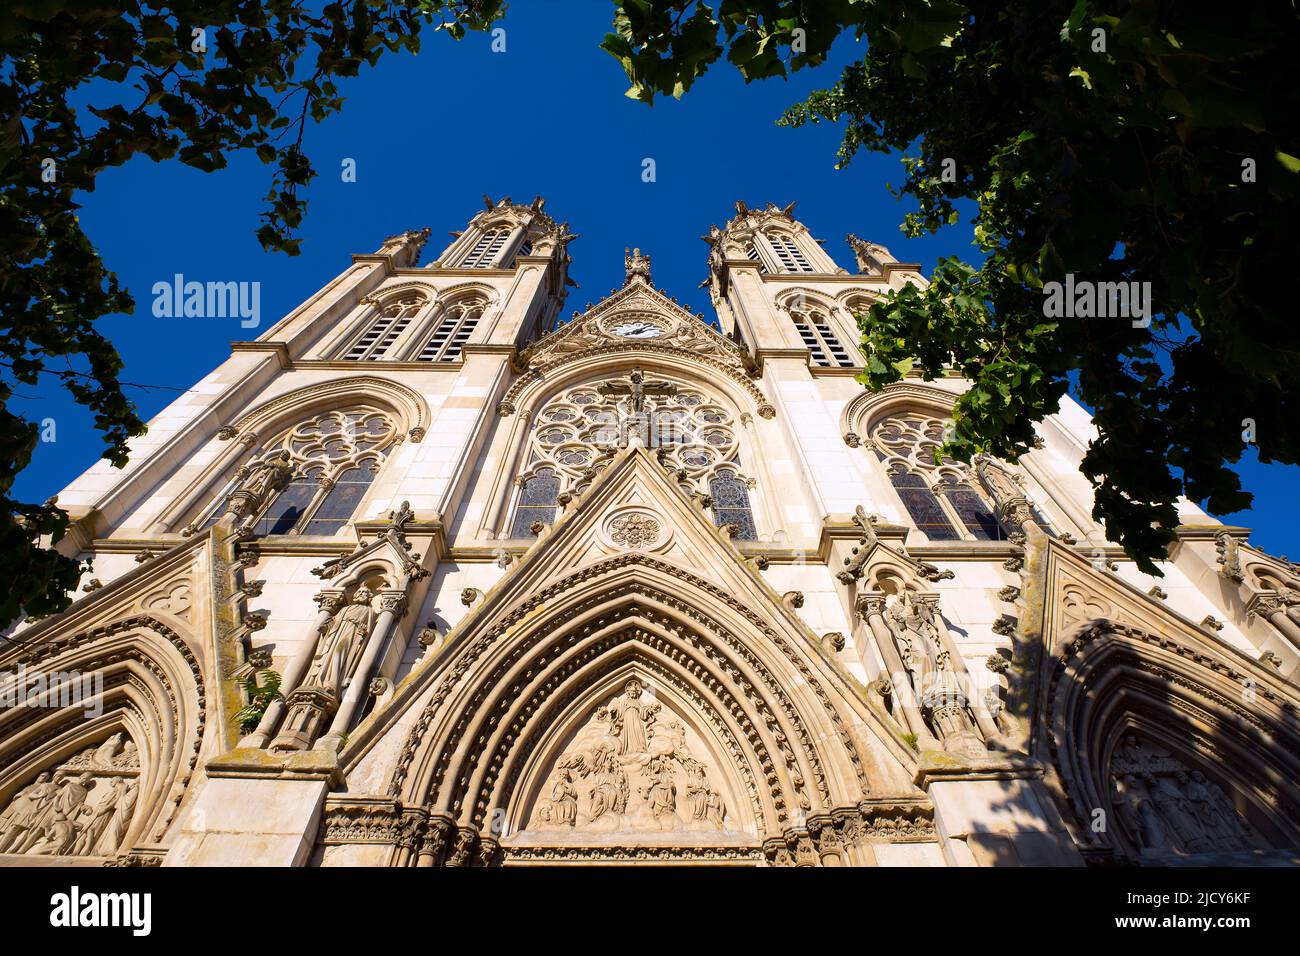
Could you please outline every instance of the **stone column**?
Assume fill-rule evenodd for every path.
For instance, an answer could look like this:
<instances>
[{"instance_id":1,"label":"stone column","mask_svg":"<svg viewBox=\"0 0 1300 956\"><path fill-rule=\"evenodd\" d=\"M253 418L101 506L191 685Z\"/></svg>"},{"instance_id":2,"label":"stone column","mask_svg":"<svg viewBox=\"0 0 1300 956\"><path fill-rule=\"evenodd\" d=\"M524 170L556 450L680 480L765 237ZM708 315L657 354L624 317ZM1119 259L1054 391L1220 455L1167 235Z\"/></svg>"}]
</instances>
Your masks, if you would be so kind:
<instances>
[{"instance_id":1,"label":"stone column","mask_svg":"<svg viewBox=\"0 0 1300 956\"><path fill-rule=\"evenodd\" d=\"M894 690L907 727L916 736L918 749L923 750L930 749L941 750L942 746L927 726L920 711L917 694L911 687L908 672L901 659L892 632L884 619L885 597L879 594L866 594L859 597L857 605L858 613L866 620L877 647L887 666L891 683L899 679L908 680L907 695L903 696L901 689L895 686Z\"/></svg>"},{"instance_id":2,"label":"stone column","mask_svg":"<svg viewBox=\"0 0 1300 956\"><path fill-rule=\"evenodd\" d=\"M966 667L964 658L952 637L951 633L938 608L938 598L924 599L931 605L935 623L939 630L942 642L954 670L960 673L972 692L978 690L975 680ZM1000 737L1001 732L980 700L973 700L968 698L967 702L982 736L987 743Z\"/></svg>"},{"instance_id":3,"label":"stone column","mask_svg":"<svg viewBox=\"0 0 1300 956\"><path fill-rule=\"evenodd\" d=\"M344 591L333 589L320 591L314 598L320 611L312 626L309 637L291 660L283 675L282 686L285 696L297 687L314 655L321 629L327 625L341 604ZM274 734L285 707L285 701L282 697L271 703L255 730L240 741L239 747L263 748Z\"/></svg>"},{"instance_id":4,"label":"stone column","mask_svg":"<svg viewBox=\"0 0 1300 956\"><path fill-rule=\"evenodd\" d=\"M1297 660L1300 656L1300 626L1288 613L1288 605L1281 598L1268 594L1256 594L1247 605L1248 614L1262 617L1269 622L1281 638L1279 642L1282 655L1276 655L1283 659L1278 671L1284 676L1292 675L1298 669Z\"/></svg>"},{"instance_id":5,"label":"stone column","mask_svg":"<svg viewBox=\"0 0 1300 956\"><path fill-rule=\"evenodd\" d=\"M357 710L368 691L370 678L379 655L390 639L398 621L405 612L407 603L404 589L380 592L380 614L368 640L361 659L346 689L326 735L320 738L313 749L337 752Z\"/></svg>"}]
</instances>

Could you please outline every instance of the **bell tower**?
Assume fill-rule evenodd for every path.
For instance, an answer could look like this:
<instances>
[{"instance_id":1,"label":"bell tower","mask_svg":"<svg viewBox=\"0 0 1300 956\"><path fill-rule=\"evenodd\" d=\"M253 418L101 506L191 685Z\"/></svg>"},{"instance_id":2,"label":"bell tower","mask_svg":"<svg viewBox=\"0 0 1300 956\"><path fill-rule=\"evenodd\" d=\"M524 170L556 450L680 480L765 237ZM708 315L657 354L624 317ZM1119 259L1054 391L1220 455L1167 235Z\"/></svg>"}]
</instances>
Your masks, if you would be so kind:
<instances>
[{"instance_id":1,"label":"bell tower","mask_svg":"<svg viewBox=\"0 0 1300 956\"><path fill-rule=\"evenodd\" d=\"M484 208L473 217L464 231L451 232L452 240L424 270L443 276L488 283L498 288L502 309L483 342L495 345L515 345L522 348L554 327L570 286L576 285L568 276L569 257L567 244L579 237L569 232L568 223L557 223L544 210L545 202L540 196L527 205L515 203L508 197L495 201L485 195Z\"/></svg>"},{"instance_id":2,"label":"bell tower","mask_svg":"<svg viewBox=\"0 0 1300 956\"><path fill-rule=\"evenodd\" d=\"M882 246L849 236L857 260L855 273L840 267L794 213L794 203L782 208L770 203L765 209L751 209L743 202L736 202L736 215L722 227L713 226L703 239L711 246L709 283L711 295L723 332L751 348L757 357L795 358L802 354L812 368L856 368L863 363L856 345L859 336L853 315L892 288L908 282L924 283L917 264L900 263Z\"/></svg>"}]
</instances>

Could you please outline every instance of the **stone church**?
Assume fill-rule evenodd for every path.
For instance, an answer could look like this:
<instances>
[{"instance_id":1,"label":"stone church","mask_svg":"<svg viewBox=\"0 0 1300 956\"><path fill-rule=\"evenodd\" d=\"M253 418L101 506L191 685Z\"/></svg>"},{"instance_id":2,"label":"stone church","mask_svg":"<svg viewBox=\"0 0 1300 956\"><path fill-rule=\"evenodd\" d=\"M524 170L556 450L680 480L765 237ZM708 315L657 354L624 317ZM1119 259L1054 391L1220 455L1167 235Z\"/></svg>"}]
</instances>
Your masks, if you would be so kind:
<instances>
[{"instance_id":1,"label":"stone church","mask_svg":"<svg viewBox=\"0 0 1300 956\"><path fill-rule=\"evenodd\" d=\"M962 378L908 378L878 393L863 389L855 315L888 290L926 281L917 267L851 234L852 269L837 264L788 207L737 207L705 236L712 323L654 285L649 254L628 250L623 287L565 319L572 233L537 201L488 200L445 249L424 251L429 229L390 237L255 340L234 343L230 357L154 419L122 471L99 462L57 496L75 523L58 547L92 563L66 612L17 627L1 647L0 862L10 865L532 866L594 863L765 866L993 866L1300 862L1300 566L1264 552L1187 501L1163 577L1141 574L1091 517L1091 488L1076 469L1093 432L1088 415L1069 399L1038 428L1036 446L1017 461L937 459Z\"/></svg>"}]
</instances>

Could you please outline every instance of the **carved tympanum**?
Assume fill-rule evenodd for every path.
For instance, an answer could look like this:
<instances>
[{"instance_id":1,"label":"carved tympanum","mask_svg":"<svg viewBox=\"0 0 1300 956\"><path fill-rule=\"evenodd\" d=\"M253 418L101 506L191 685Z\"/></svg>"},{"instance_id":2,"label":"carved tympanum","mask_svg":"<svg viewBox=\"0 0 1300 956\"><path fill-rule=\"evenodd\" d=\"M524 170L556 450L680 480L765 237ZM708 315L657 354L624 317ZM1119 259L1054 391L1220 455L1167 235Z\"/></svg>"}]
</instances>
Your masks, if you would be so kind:
<instances>
[{"instance_id":1,"label":"carved tympanum","mask_svg":"<svg viewBox=\"0 0 1300 956\"><path fill-rule=\"evenodd\" d=\"M596 709L553 765L528 826L529 831L593 832L718 831L727 829L728 808L714 782L718 772L692 750L684 722L646 693L640 679L630 678L618 694Z\"/></svg>"},{"instance_id":2,"label":"carved tympanum","mask_svg":"<svg viewBox=\"0 0 1300 956\"><path fill-rule=\"evenodd\" d=\"M0 813L0 852L36 856L110 856L122 848L138 798L140 760L136 745L121 731L100 744L88 747L54 768L39 773L33 781L18 790Z\"/></svg>"},{"instance_id":3,"label":"carved tympanum","mask_svg":"<svg viewBox=\"0 0 1300 956\"><path fill-rule=\"evenodd\" d=\"M1109 774L1113 804L1119 826L1143 855L1240 852L1268 846L1251 828L1221 788L1198 770L1189 769L1183 762L1130 734L1123 741L1112 758Z\"/></svg>"}]
</instances>

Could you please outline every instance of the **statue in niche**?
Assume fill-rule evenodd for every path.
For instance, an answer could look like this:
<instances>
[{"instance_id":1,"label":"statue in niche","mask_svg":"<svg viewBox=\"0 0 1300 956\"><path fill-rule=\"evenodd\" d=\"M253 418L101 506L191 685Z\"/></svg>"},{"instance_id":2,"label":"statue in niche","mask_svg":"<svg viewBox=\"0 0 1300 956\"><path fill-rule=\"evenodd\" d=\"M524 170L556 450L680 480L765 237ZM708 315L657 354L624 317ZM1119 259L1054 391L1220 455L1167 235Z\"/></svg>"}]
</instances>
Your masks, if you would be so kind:
<instances>
[{"instance_id":1,"label":"statue in niche","mask_svg":"<svg viewBox=\"0 0 1300 956\"><path fill-rule=\"evenodd\" d=\"M909 673L923 714L946 752L969 758L979 758L988 751L976 728L968 708L968 699L958 674L953 669L949 653L942 638L940 628L945 626L937 617L934 607L927 601L914 599L910 592L904 592L888 609L886 621L898 643L902 660Z\"/></svg>"},{"instance_id":2,"label":"statue in niche","mask_svg":"<svg viewBox=\"0 0 1300 956\"><path fill-rule=\"evenodd\" d=\"M373 593L367 587L360 587L355 592L350 603L337 612L329 621L321 625L316 652L301 684L325 689L338 699L360 659L363 648L372 628L375 616L371 604Z\"/></svg>"},{"instance_id":3,"label":"statue in niche","mask_svg":"<svg viewBox=\"0 0 1300 956\"><path fill-rule=\"evenodd\" d=\"M244 531L251 527L264 507L270 503L271 499L288 485L293 476L293 463L288 451L283 449L240 471L243 478L242 484L227 498L226 513L236 515L239 530Z\"/></svg>"},{"instance_id":4,"label":"statue in niche","mask_svg":"<svg viewBox=\"0 0 1300 956\"><path fill-rule=\"evenodd\" d=\"M937 640L926 620L920 613L909 592L900 597L888 607L887 622L899 643L902 660L911 674L914 686L918 694L923 694L933 682L933 676L939 667Z\"/></svg>"},{"instance_id":5,"label":"statue in niche","mask_svg":"<svg viewBox=\"0 0 1300 956\"><path fill-rule=\"evenodd\" d=\"M136 747L121 731L98 745L90 745L52 769L40 772L32 783L17 792L0 814L0 852L38 856L108 856L123 848L135 806L140 768Z\"/></svg>"}]
</instances>

